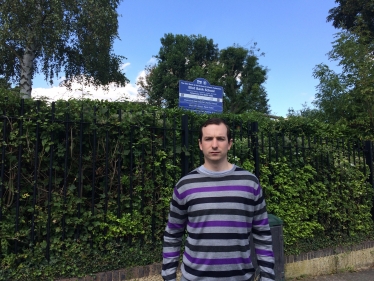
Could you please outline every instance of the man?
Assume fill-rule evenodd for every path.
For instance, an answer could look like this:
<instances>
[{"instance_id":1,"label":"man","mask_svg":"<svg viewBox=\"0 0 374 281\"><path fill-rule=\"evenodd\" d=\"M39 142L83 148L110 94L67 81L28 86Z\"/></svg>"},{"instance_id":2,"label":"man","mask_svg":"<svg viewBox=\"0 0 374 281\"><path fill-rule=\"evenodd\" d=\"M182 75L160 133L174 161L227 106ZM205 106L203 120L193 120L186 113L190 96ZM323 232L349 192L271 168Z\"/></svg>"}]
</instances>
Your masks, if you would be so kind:
<instances>
[{"instance_id":1,"label":"man","mask_svg":"<svg viewBox=\"0 0 374 281\"><path fill-rule=\"evenodd\" d=\"M179 261L182 238L187 228L188 236L185 243L185 251L183 255L182 274L181 281L202 280L206 281L219 280L246 281L253 280L255 270L251 262L249 236L252 231L253 239L262 281L275 280L274 269L274 259L271 235L263 193L258 180L253 174L228 162L227 154L232 145L230 129L223 119L213 118L205 122L200 129L199 140L199 146L204 155L204 164L179 180L174 189L167 226L164 235L162 277L166 280L176 280L176 273Z\"/></svg>"}]
</instances>

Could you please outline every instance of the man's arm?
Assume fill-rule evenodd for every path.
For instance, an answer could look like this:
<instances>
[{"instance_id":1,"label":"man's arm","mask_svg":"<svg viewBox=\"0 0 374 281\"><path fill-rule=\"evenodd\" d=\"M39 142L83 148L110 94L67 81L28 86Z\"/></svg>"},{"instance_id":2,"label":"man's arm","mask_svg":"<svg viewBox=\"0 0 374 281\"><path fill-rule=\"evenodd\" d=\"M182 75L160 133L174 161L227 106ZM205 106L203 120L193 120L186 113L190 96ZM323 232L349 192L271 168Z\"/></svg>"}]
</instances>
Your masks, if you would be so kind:
<instances>
[{"instance_id":1,"label":"man's arm","mask_svg":"<svg viewBox=\"0 0 374 281\"><path fill-rule=\"evenodd\" d=\"M258 191L255 197L254 216L252 226L253 240L258 263L261 271L261 281L271 281L275 280L274 267L274 254L272 248L272 238L269 224L268 219L268 215L266 210L266 206L261 186L258 186Z\"/></svg>"},{"instance_id":2,"label":"man's arm","mask_svg":"<svg viewBox=\"0 0 374 281\"><path fill-rule=\"evenodd\" d=\"M176 272L178 267L180 254L180 250L183 236L185 229L187 218L187 210L182 200L178 199L178 192L175 187L173 194L172 200L170 206L170 210L169 214L168 221L164 234L163 251L163 256L162 275L163 279L168 281L172 281L176 280Z\"/></svg>"}]
</instances>

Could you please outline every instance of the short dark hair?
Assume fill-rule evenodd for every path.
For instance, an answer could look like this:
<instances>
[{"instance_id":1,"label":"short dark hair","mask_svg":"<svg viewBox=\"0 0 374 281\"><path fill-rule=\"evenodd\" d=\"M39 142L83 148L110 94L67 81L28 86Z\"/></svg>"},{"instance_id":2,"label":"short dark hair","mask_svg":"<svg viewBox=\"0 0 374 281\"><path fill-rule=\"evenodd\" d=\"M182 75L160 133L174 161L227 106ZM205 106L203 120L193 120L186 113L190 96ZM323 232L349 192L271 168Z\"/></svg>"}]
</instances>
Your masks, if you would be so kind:
<instances>
[{"instance_id":1,"label":"short dark hair","mask_svg":"<svg viewBox=\"0 0 374 281\"><path fill-rule=\"evenodd\" d=\"M223 124L226 126L227 130L227 134L228 142L230 142L231 138L231 132L229 127L225 120L220 118L211 118L204 122L200 128L199 136L199 140L200 142L202 141L203 133L203 128L208 126L209 125L218 125Z\"/></svg>"}]
</instances>

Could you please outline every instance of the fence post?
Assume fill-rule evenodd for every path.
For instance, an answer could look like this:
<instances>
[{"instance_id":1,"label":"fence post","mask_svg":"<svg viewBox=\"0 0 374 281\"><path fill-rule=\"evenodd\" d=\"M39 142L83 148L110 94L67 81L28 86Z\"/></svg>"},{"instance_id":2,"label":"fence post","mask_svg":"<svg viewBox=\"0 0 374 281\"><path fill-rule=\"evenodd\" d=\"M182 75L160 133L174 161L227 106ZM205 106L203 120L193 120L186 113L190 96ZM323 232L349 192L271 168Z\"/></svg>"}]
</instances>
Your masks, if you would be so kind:
<instances>
[{"instance_id":1,"label":"fence post","mask_svg":"<svg viewBox=\"0 0 374 281\"><path fill-rule=\"evenodd\" d=\"M8 136L7 129L7 120L6 115L5 108L3 108L3 114L2 118L3 122L3 129L2 133L3 138L2 145L1 162L0 177L0 223L2 220L2 216L3 200L4 184L5 164L5 154L6 144ZM1 254L1 242L0 240L0 256ZM4 100L6 101L9 99L7 98Z\"/></svg>"},{"instance_id":2,"label":"fence post","mask_svg":"<svg viewBox=\"0 0 374 281\"><path fill-rule=\"evenodd\" d=\"M20 116L18 120L19 122L19 136L18 134L19 140L18 148L17 165L17 183L16 200L15 198L16 204L16 208L15 229L15 234L19 231L20 215L20 201L21 185L22 161L23 143L22 145L23 130L23 126L24 104L24 99L21 100L20 112ZM18 254L18 241L19 240L15 239L15 245L14 243L15 253Z\"/></svg>"},{"instance_id":3,"label":"fence post","mask_svg":"<svg viewBox=\"0 0 374 281\"><path fill-rule=\"evenodd\" d=\"M365 151L366 164L368 165L369 169L369 175L368 180L372 188L374 188L373 177L373 145L372 141L365 141L365 147L364 151ZM374 220L374 206L371 211L372 217ZM374 201L374 198L373 199Z\"/></svg>"},{"instance_id":4,"label":"fence post","mask_svg":"<svg viewBox=\"0 0 374 281\"><path fill-rule=\"evenodd\" d=\"M51 116L50 123L52 126L50 135L51 141L51 143L49 147L50 148L49 163L48 190L47 203L47 237L46 258L49 264L50 260L51 237L51 230L52 224L51 226L52 216L52 194L53 176L54 170L53 166L54 154L54 143L55 135L53 125L55 121L55 102L52 102Z\"/></svg>"},{"instance_id":5,"label":"fence post","mask_svg":"<svg viewBox=\"0 0 374 281\"><path fill-rule=\"evenodd\" d=\"M189 148L188 139L188 117L187 115L183 115L182 118L182 152L181 154L182 176L185 176L189 171L188 146Z\"/></svg>"},{"instance_id":6,"label":"fence post","mask_svg":"<svg viewBox=\"0 0 374 281\"><path fill-rule=\"evenodd\" d=\"M251 125L251 134L252 142L253 154L255 165L255 174L257 178L260 178L260 161L259 157L258 140L258 134L257 136L258 130L258 122L253 122Z\"/></svg>"}]
</instances>

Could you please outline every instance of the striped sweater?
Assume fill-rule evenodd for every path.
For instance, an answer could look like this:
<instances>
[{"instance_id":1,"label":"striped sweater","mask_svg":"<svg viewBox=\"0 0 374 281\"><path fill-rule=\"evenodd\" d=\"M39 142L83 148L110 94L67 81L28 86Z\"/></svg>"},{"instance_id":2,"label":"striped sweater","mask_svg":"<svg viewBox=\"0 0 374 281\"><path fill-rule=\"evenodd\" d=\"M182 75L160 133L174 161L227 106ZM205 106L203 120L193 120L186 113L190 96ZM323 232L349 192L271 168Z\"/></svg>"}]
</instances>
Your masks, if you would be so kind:
<instances>
[{"instance_id":1,"label":"striped sweater","mask_svg":"<svg viewBox=\"0 0 374 281\"><path fill-rule=\"evenodd\" d=\"M255 250L263 281L275 280L274 269L274 255L272 249L272 241L264 197L258 179L248 171L233 165L233 168L225 173L216 175L206 174L199 168L192 171L178 182L174 190L167 224L164 235L162 277L166 280L176 280L176 272L179 262L182 239L186 228L188 233L185 245L185 251L183 255L183 263L181 267L182 275L182 280L202 280L206 281L219 280L249 281L255 270L251 261L249 236L252 231Z\"/></svg>"}]
</instances>

